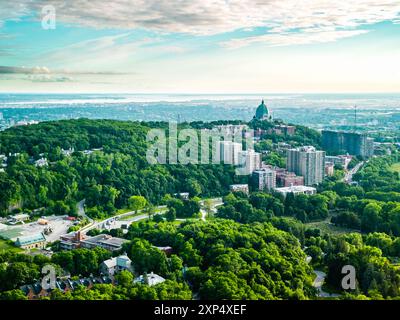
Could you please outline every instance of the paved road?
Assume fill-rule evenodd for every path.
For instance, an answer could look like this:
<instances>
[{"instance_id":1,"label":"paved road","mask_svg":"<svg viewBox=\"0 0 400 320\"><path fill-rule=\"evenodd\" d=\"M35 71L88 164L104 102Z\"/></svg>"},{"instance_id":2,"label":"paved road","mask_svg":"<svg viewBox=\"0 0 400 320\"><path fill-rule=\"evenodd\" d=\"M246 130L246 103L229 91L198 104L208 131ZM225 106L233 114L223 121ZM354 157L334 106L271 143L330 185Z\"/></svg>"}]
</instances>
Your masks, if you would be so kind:
<instances>
[{"instance_id":1,"label":"paved road","mask_svg":"<svg viewBox=\"0 0 400 320\"><path fill-rule=\"evenodd\" d=\"M347 172L346 173L344 178L344 182L350 184L354 181L352 179L354 174L356 174L360 168L364 165L364 163L363 161L359 163L353 168Z\"/></svg>"},{"instance_id":2,"label":"paved road","mask_svg":"<svg viewBox=\"0 0 400 320\"><path fill-rule=\"evenodd\" d=\"M121 227L120 226L120 225L125 224L130 222L134 222L142 220L148 218L148 214L144 214L136 216L131 219L123 221L120 221L119 219L126 216L130 216L136 213L134 212L136 211L130 211L125 213L124 213L111 217L108 218L101 221L92 223L89 225L81 229L82 230L80 231L85 233L94 228L107 229L111 226L112 229ZM167 207L165 206L158 206L156 209L156 213L154 214L160 214L164 213ZM104 227L102 226L107 226L108 224L108 227L102 228ZM144 210L139 210L139 212L143 211ZM119 226L115 226L118 224Z\"/></svg>"},{"instance_id":3,"label":"paved road","mask_svg":"<svg viewBox=\"0 0 400 320\"><path fill-rule=\"evenodd\" d=\"M211 205L211 210L215 211L216 209L216 207L223 205L223 203L222 198L214 198L212 199L211 200L212 204ZM206 221L207 212L203 209L200 209L201 216L201 220ZM204 200L199 203L203 206L204 204Z\"/></svg>"},{"instance_id":4,"label":"paved road","mask_svg":"<svg viewBox=\"0 0 400 320\"><path fill-rule=\"evenodd\" d=\"M326 275L324 272L316 270L314 270L314 274L315 273L317 277L316 278L314 281L313 285L318 291L318 296L321 297L328 297L332 298L334 297L338 297L341 295L335 294L331 294L326 292L322 290L322 285L323 285L325 281Z\"/></svg>"},{"instance_id":5,"label":"paved road","mask_svg":"<svg viewBox=\"0 0 400 320\"><path fill-rule=\"evenodd\" d=\"M120 228L122 224L128 224L142 220L147 219L148 215L146 214L138 215L128 220L120 220L120 218L131 215L135 214L134 210L126 213L121 214L105 219L99 222L94 222L92 219L90 224L80 230L85 233L92 229L96 228L105 229L115 229ZM219 206L223 204L222 198L211 198L212 204L212 209L215 210ZM84 200L78 203L78 210L80 215L87 217L84 211ZM165 213L167 206L158 206L156 209L157 212L154 214L161 214ZM207 214L205 210L201 209L201 218L204 222L206 219ZM204 203L204 199L201 203L202 204ZM186 220L184 219L176 219L179 220Z\"/></svg>"}]
</instances>

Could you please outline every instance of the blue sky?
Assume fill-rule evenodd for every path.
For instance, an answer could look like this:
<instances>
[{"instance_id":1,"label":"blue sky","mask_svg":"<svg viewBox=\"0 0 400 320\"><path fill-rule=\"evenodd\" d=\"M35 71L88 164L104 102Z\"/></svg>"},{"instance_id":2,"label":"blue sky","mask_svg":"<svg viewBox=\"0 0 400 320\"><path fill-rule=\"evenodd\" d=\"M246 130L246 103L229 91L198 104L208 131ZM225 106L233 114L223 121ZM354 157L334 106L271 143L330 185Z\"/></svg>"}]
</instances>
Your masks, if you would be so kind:
<instances>
[{"instance_id":1,"label":"blue sky","mask_svg":"<svg viewBox=\"0 0 400 320\"><path fill-rule=\"evenodd\" d=\"M87 1L43 0L14 0L13 2L0 4L0 92L45 92L196 93L338 92L400 92L400 2L396 0L215 0L117 0L112 2L96 0ZM49 4L55 11L55 29L46 30L42 26L42 20L48 17L42 9Z\"/></svg>"}]
</instances>

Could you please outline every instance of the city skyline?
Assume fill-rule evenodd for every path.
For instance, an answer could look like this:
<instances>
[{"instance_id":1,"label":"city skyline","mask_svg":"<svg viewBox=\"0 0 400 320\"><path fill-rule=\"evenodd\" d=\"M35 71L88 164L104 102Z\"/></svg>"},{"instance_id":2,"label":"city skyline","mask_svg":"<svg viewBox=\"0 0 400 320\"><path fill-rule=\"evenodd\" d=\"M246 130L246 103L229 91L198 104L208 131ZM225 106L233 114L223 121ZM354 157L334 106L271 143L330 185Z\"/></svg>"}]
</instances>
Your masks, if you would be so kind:
<instances>
[{"instance_id":1,"label":"city skyline","mask_svg":"<svg viewBox=\"0 0 400 320\"><path fill-rule=\"evenodd\" d=\"M38 1L17 0L11 3L2 4L0 10L0 92L136 93L249 93L268 92L273 93L300 92L397 92L400 81L400 68L397 62L400 54L400 44L397 39L400 32L400 4L395 0L339 1L260 1L211 1L193 2L171 1L164 3L152 1L118 1L110 5L102 1L82 1L66 4L62 0ZM42 20L48 16L41 11L50 4L55 10L55 29L43 29Z\"/></svg>"}]
</instances>

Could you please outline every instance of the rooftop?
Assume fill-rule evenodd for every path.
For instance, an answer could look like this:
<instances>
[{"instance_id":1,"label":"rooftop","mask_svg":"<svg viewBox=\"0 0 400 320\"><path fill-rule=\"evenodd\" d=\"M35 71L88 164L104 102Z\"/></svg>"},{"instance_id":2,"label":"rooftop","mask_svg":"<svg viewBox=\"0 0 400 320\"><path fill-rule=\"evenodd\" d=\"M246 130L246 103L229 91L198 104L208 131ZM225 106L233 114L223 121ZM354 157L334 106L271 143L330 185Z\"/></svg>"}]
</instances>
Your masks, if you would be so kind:
<instances>
[{"instance_id":1,"label":"rooftop","mask_svg":"<svg viewBox=\"0 0 400 320\"><path fill-rule=\"evenodd\" d=\"M32 244L39 242L46 241L46 239L42 232L34 235L18 237L15 243L18 246L20 246Z\"/></svg>"},{"instance_id":2,"label":"rooftop","mask_svg":"<svg viewBox=\"0 0 400 320\"><path fill-rule=\"evenodd\" d=\"M316 188L312 187L304 186L289 186L291 187L286 187L276 188L274 189L279 192L292 193L310 191L316 191Z\"/></svg>"}]
</instances>

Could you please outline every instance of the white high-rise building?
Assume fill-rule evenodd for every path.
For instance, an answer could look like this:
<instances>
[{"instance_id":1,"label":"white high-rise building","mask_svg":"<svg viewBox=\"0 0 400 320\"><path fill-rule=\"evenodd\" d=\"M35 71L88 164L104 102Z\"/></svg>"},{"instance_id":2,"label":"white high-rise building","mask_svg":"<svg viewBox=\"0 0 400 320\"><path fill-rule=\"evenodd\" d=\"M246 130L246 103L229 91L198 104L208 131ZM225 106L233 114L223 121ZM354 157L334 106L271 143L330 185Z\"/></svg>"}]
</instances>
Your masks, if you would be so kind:
<instances>
[{"instance_id":1,"label":"white high-rise building","mask_svg":"<svg viewBox=\"0 0 400 320\"><path fill-rule=\"evenodd\" d=\"M239 165L240 161L239 155L242 150L242 144L240 143L235 142L231 141L219 141L218 144L220 155L220 160L225 164Z\"/></svg>"},{"instance_id":2,"label":"white high-rise building","mask_svg":"<svg viewBox=\"0 0 400 320\"><path fill-rule=\"evenodd\" d=\"M253 150L248 150L244 151L239 152L239 165L243 168L244 168L246 173L249 175L253 172L260 169L261 167L261 153L258 153Z\"/></svg>"},{"instance_id":3,"label":"white high-rise building","mask_svg":"<svg viewBox=\"0 0 400 320\"><path fill-rule=\"evenodd\" d=\"M257 189L263 191L268 191L273 189L276 188L276 171L269 168L265 168L263 169L254 171L252 175L253 181Z\"/></svg>"},{"instance_id":4,"label":"white high-rise building","mask_svg":"<svg viewBox=\"0 0 400 320\"><path fill-rule=\"evenodd\" d=\"M304 185L309 186L316 185L322 182L324 178L325 162L325 151L317 151L315 147L309 146L305 146L300 148L290 149L287 152L287 168L289 172L293 172L300 176L304 176Z\"/></svg>"}]
</instances>

